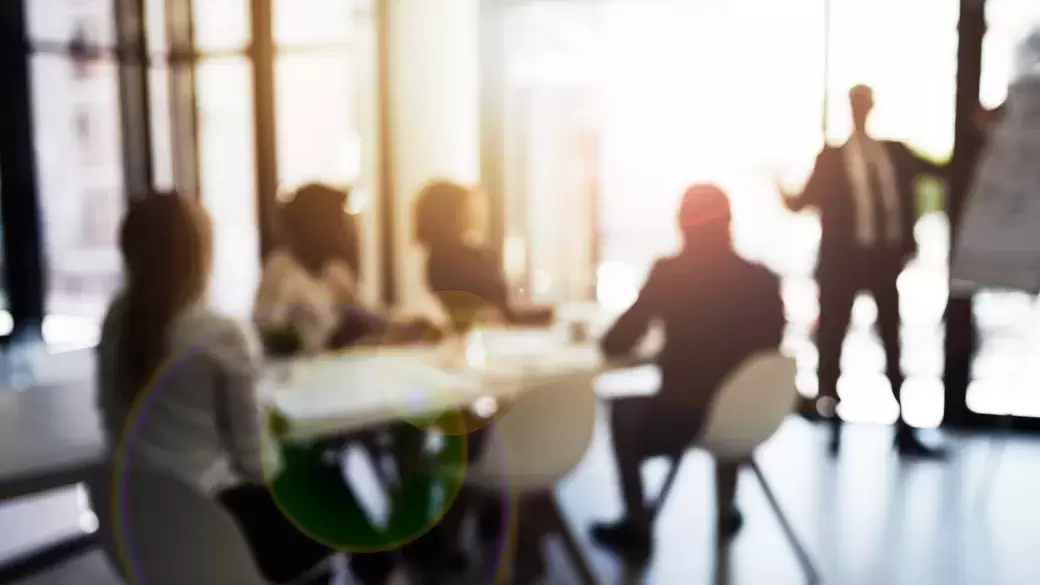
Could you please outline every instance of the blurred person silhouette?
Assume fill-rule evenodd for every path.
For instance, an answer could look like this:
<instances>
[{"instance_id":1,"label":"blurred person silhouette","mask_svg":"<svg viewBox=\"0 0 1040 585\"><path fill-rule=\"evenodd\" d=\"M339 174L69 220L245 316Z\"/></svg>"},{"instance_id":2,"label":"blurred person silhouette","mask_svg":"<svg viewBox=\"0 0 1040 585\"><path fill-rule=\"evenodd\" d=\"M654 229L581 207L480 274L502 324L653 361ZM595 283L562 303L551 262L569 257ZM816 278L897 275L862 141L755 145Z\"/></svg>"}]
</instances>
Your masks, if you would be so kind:
<instances>
[{"instance_id":1,"label":"blurred person silhouette","mask_svg":"<svg viewBox=\"0 0 1040 585\"><path fill-rule=\"evenodd\" d=\"M281 205L278 226L282 242L266 260L254 308L253 318L263 335L268 353L277 355L312 354L361 345L390 344L439 339L439 332L426 322L396 322L363 306L358 297L357 283L360 270L361 242L356 217L348 212L349 191L321 184L308 184L299 188ZM426 482L425 432L412 424L402 423L368 430L325 442L330 449L346 443L361 443L378 461L385 453L383 446L388 446L403 485L401 492L414 496ZM395 524L408 505L396 498L391 516Z\"/></svg>"},{"instance_id":2,"label":"blurred person silhouette","mask_svg":"<svg viewBox=\"0 0 1040 585\"><path fill-rule=\"evenodd\" d=\"M506 280L497 257L491 250L479 244L481 198L479 191L450 181L438 180L425 185L419 194L415 209L416 223L416 239L427 251L426 278L428 286L445 308L457 332L463 332L469 329L486 309L494 309L507 323L541 325L550 323L554 315L551 308L520 307L510 302Z\"/></svg>"},{"instance_id":3,"label":"blurred person silhouette","mask_svg":"<svg viewBox=\"0 0 1040 585\"><path fill-rule=\"evenodd\" d=\"M730 204L724 191L713 185L694 185L685 192L678 218L685 245L679 254L656 261L635 303L617 320L601 341L602 350L608 357L621 357L631 353L654 322L662 323L666 341L657 359L661 374L659 394L611 401L610 427L625 509L625 516L615 523L594 525L592 539L634 562L645 562L652 553L652 515L645 502L640 464L651 457L678 454L695 442L711 402L721 382L745 360L759 351L780 346L786 322L776 275L739 257L732 246ZM717 460L715 475L719 539L729 540L742 526L742 516L734 505L739 462Z\"/></svg>"},{"instance_id":4,"label":"blurred person silhouette","mask_svg":"<svg viewBox=\"0 0 1040 585\"><path fill-rule=\"evenodd\" d=\"M456 333L465 333L487 313L491 311L509 324L546 325L553 320L553 310L547 307L522 307L510 302L506 279L495 254L480 243L479 232L482 224L480 191L445 180L436 180L425 185L419 193L415 206L415 239L427 251L426 283L446 312ZM446 542L457 542L459 530L466 515L474 508L478 508L478 532L482 540L493 541L501 535L502 502L481 500L463 494L437 527L414 548L419 556L428 558L440 555ZM467 436L469 460L473 461L481 455L487 435L478 415L469 411L463 411L466 426L472 430Z\"/></svg>"},{"instance_id":5,"label":"blurred person silhouette","mask_svg":"<svg viewBox=\"0 0 1040 585\"><path fill-rule=\"evenodd\" d=\"M832 430L829 446L832 455L840 450L841 420L837 413L841 352L857 295L864 290L872 294L877 306L877 323L886 358L886 373L898 402L903 379L901 368L900 312L897 279L916 250L914 231L917 219L916 180L925 175L945 177L946 169L917 155L902 142L873 139L866 127L874 106L873 90L869 86L859 85L850 89L849 98L854 130L848 141L839 147L824 146L801 195L781 191L786 206L794 212L810 206L819 210L822 232L816 277L820 292L820 311L817 339L819 354L819 396L815 411L831 420ZM924 445L901 416L896 429L895 446L900 454L909 457L941 457L944 451Z\"/></svg>"},{"instance_id":6,"label":"blurred person silhouette","mask_svg":"<svg viewBox=\"0 0 1040 585\"><path fill-rule=\"evenodd\" d=\"M365 343L389 343L414 341L424 338L437 339L437 333L428 323L395 322L363 306L358 297L358 280L360 272L360 236L356 217L346 211L350 192L321 184L308 184L298 189L280 206L278 226L282 242L266 259L254 306L253 317L269 353L289 354L301 351L310 354Z\"/></svg>"},{"instance_id":7,"label":"blurred person silhouette","mask_svg":"<svg viewBox=\"0 0 1040 585\"><path fill-rule=\"evenodd\" d=\"M348 345L385 326L385 321L359 308L357 286L360 251L356 220L345 210L350 192L319 184L310 184L300 188L280 207L278 226L282 242L266 259L254 306L254 321L263 334L269 349L280 350L301 349L311 354L337 346ZM271 347L279 341L286 343L286 348Z\"/></svg>"},{"instance_id":8,"label":"blurred person silhouette","mask_svg":"<svg viewBox=\"0 0 1040 585\"><path fill-rule=\"evenodd\" d=\"M258 370L261 354L255 338L231 319L209 310L204 299L210 279L212 248L211 222L203 208L191 199L172 194L155 194L132 202L121 229L120 243L126 271L126 286L113 301L106 316L98 349L98 405L109 450L114 454L128 424L136 424L134 443L128 452L134 460L166 471L204 495L218 500L238 522L260 570L274 583L290 583L331 555L331 550L307 537L282 514L266 486L261 460L262 416L257 397ZM352 566L360 579L373 585L383 583L394 567L393 558L385 554L356 556ZM150 392L147 419L138 423L128 419L143 393ZM332 575L321 575L311 583L328 583ZM175 360L178 367L162 369Z\"/></svg>"}]
</instances>

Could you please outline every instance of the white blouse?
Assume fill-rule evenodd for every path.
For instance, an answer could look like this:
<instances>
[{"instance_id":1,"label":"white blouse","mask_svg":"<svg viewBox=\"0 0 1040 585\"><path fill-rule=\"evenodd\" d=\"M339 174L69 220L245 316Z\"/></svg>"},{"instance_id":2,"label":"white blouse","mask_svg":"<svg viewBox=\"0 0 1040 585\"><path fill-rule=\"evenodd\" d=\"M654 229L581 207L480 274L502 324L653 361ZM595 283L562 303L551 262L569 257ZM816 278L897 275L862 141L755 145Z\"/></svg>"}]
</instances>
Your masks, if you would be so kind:
<instances>
[{"instance_id":1,"label":"white blouse","mask_svg":"<svg viewBox=\"0 0 1040 585\"><path fill-rule=\"evenodd\" d=\"M205 495L211 495L244 482L262 485L265 479L264 456L263 409L257 394L260 363L259 345L249 330L201 306L186 311L173 321L167 334L167 364L143 393L137 406L119 393L126 375L120 368L119 354L125 309L123 299L117 299L110 308L97 349L98 367L97 402L110 455L116 455L125 441L131 457L169 472Z\"/></svg>"},{"instance_id":2,"label":"white blouse","mask_svg":"<svg viewBox=\"0 0 1040 585\"><path fill-rule=\"evenodd\" d=\"M299 333L304 350L310 353L318 353L326 347L328 341L339 327L343 310L357 303L355 274L346 262L334 261L327 264L320 277L316 277L304 268L288 251L280 250L271 254L264 267L253 311L253 320L259 329L278 328L293 325Z\"/></svg>"}]
</instances>

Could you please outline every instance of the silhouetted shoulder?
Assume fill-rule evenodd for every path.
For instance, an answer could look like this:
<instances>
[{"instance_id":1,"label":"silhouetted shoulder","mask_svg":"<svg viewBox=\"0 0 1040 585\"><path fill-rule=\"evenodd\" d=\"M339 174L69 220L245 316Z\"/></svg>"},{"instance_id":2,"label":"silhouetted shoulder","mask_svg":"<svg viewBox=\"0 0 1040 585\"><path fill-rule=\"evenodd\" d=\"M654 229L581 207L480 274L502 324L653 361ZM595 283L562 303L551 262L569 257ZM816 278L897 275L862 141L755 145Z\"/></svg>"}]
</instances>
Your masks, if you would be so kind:
<instances>
[{"instance_id":1,"label":"silhouetted shoulder","mask_svg":"<svg viewBox=\"0 0 1040 585\"><path fill-rule=\"evenodd\" d=\"M766 290L779 291L780 283L780 279L773 271L762 265L754 262L744 261L741 272L742 278L749 286L758 290Z\"/></svg>"},{"instance_id":2,"label":"silhouetted shoulder","mask_svg":"<svg viewBox=\"0 0 1040 585\"><path fill-rule=\"evenodd\" d=\"M817 163L827 163L832 161L841 155L842 147L828 144L823 147L817 157Z\"/></svg>"},{"instance_id":3,"label":"silhouetted shoulder","mask_svg":"<svg viewBox=\"0 0 1040 585\"><path fill-rule=\"evenodd\" d=\"M461 251L462 261L473 263L474 267L479 266L481 271L497 272L499 266L498 257L496 253L490 249L476 246L464 246Z\"/></svg>"},{"instance_id":4,"label":"silhouetted shoulder","mask_svg":"<svg viewBox=\"0 0 1040 585\"><path fill-rule=\"evenodd\" d=\"M657 259L653 264L648 274L648 280L657 277L663 277L674 274L678 272L687 270L690 265L689 261L679 256L668 256Z\"/></svg>"},{"instance_id":5,"label":"silhouetted shoulder","mask_svg":"<svg viewBox=\"0 0 1040 585\"><path fill-rule=\"evenodd\" d=\"M109 340L114 339L124 317L125 310L125 299L123 295L119 293L110 303L106 311L105 316L102 322L101 335L101 340L98 347L99 351Z\"/></svg>"},{"instance_id":6,"label":"silhouetted shoulder","mask_svg":"<svg viewBox=\"0 0 1040 585\"><path fill-rule=\"evenodd\" d=\"M670 256L661 258L655 261L648 272L644 287L648 289L663 288L667 288L670 284L680 280L688 280L695 275L696 267L692 264L688 260L678 256Z\"/></svg>"},{"instance_id":7,"label":"silhouetted shoulder","mask_svg":"<svg viewBox=\"0 0 1040 585\"><path fill-rule=\"evenodd\" d=\"M193 356L203 356L226 363L253 362L261 355L260 343L250 328L230 317L219 314L207 308L200 307L181 316L175 324L170 333L169 346L174 359L189 359Z\"/></svg>"}]
</instances>

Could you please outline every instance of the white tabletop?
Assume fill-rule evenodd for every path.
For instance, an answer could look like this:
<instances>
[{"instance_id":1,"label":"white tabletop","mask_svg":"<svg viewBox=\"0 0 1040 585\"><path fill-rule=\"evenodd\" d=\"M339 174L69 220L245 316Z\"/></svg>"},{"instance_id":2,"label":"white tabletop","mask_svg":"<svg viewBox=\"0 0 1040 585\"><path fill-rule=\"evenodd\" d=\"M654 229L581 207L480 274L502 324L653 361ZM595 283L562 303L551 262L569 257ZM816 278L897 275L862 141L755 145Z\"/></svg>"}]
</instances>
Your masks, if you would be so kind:
<instances>
[{"instance_id":1,"label":"white tabletop","mask_svg":"<svg viewBox=\"0 0 1040 585\"><path fill-rule=\"evenodd\" d=\"M358 350L273 367L270 372L271 400L276 410L289 421L291 437L301 439L348 433L375 425L456 409L495 403L537 385L591 377L606 371L631 365L607 362L593 343L572 344L557 330L521 329L487 329L474 331L464 342L457 340L431 347L377 348Z\"/></svg>"}]
</instances>

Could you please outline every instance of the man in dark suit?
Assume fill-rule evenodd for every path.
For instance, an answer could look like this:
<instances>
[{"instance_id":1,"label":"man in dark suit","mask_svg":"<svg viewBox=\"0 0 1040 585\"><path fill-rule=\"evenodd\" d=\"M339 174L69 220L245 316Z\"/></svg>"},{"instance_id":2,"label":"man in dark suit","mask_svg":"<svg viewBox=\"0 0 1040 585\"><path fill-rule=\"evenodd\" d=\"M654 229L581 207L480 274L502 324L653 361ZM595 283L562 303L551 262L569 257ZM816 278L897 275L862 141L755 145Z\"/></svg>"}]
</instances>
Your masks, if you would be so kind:
<instances>
[{"instance_id":1,"label":"man in dark suit","mask_svg":"<svg viewBox=\"0 0 1040 585\"><path fill-rule=\"evenodd\" d=\"M801 196L783 195L787 206L796 211L811 205L819 210L822 230L817 278L820 290L820 315L817 339L820 357L818 411L833 421L830 449L836 454L840 446L841 422L835 411L842 345L850 322L854 300L863 289L873 294L878 310L878 326L886 356L888 377L897 400L902 386L899 299L896 280L916 248L914 229L917 219L915 181L924 174L943 175L943 169L916 155L904 143L872 139L867 130L867 122L873 107L873 92L868 86L853 87L849 94L854 126L853 134L843 146L824 148ZM924 446L901 417L896 434L896 447L901 454L911 456L938 456L942 452Z\"/></svg>"},{"instance_id":2,"label":"man in dark suit","mask_svg":"<svg viewBox=\"0 0 1040 585\"><path fill-rule=\"evenodd\" d=\"M619 522L594 526L592 534L595 541L637 562L645 561L651 553L651 514L645 505L640 470L642 462L653 456L678 456L697 439L705 414L722 380L747 358L760 351L780 346L786 322L777 277L762 267L747 262L737 255L731 243L729 201L717 186L694 186L686 192L679 217L685 244L679 255L657 261L635 303L621 316L602 340L603 353L614 358L631 353L654 321L662 323L666 342L657 360L661 374L660 392L653 396L616 400L611 403L612 437L627 515ZM738 462L720 461L716 465L716 489L719 535L724 540L736 534L742 518L734 506Z\"/></svg>"}]
</instances>

